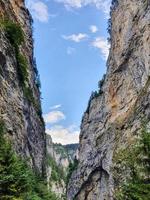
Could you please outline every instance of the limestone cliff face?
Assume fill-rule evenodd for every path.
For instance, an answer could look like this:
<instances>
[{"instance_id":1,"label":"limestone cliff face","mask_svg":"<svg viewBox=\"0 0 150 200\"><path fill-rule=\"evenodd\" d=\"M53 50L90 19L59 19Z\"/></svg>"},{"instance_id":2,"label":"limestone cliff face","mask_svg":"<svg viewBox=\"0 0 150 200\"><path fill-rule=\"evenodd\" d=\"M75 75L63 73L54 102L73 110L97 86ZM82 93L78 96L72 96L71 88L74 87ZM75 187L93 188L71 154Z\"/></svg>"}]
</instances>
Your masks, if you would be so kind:
<instances>
[{"instance_id":1,"label":"limestone cliff face","mask_svg":"<svg viewBox=\"0 0 150 200\"><path fill-rule=\"evenodd\" d=\"M127 148L140 133L143 120L150 120L150 0L117 0L113 2L111 17L111 46L107 66L108 64L107 72L98 95L91 97L87 110L84 114L81 126L79 157L79 164L77 169L73 174L68 187L67 195L69 200L77 199L78 200L114 200L114 191L118 186L119 180L114 176L114 172L116 165L115 154L123 147Z\"/></svg>"},{"instance_id":2,"label":"limestone cliff face","mask_svg":"<svg viewBox=\"0 0 150 200\"><path fill-rule=\"evenodd\" d=\"M33 58L33 50L32 27L32 19L28 11L25 7L24 0L0 0L0 23L5 20L15 23L19 25L23 31L24 36L24 40L23 44L19 46L19 54L26 60L27 64L27 71L28 75L26 83L26 87L30 92L27 99L27 94L25 95L22 87L20 83L18 72L18 66L15 49L10 42L6 36L4 29L0 26L0 119L4 121L7 130L8 136L12 141L14 147L17 153L23 157L28 159L30 164L33 168L37 170L41 173L44 173L44 164L46 149L46 140L45 135L44 124L41 115L40 94L39 89L37 86L37 73L34 59Z\"/></svg>"},{"instance_id":3,"label":"limestone cliff face","mask_svg":"<svg viewBox=\"0 0 150 200\"><path fill-rule=\"evenodd\" d=\"M71 161L72 163L74 159L76 155L77 157L78 148L78 144L63 145L59 144L54 144L50 135L47 135L47 158L49 162L47 164L47 181L50 188L51 186L51 189L56 195L62 199L65 199L62 197L66 196L66 178L68 170L69 164Z\"/></svg>"},{"instance_id":4,"label":"limestone cliff face","mask_svg":"<svg viewBox=\"0 0 150 200\"><path fill-rule=\"evenodd\" d=\"M47 178L48 186L58 197L63 199L64 194L65 196L66 191L66 187L64 178L66 178L62 175L65 175L65 169L63 165L62 164L61 160L61 155L56 153L52 139L50 135L47 135L47 154L47 159L49 162L47 164Z\"/></svg>"}]
</instances>

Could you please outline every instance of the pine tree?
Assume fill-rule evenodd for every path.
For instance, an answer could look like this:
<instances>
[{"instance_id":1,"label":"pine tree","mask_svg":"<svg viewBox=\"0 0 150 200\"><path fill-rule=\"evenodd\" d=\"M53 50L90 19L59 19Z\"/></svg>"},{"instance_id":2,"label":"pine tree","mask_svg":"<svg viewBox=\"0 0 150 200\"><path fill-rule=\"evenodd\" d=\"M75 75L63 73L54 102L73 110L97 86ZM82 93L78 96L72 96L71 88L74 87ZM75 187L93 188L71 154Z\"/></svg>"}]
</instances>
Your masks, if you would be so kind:
<instances>
[{"instance_id":1,"label":"pine tree","mask_svg":"<svg viewBox=\"0 0 150 200\"><path fill-rule=\"evenodd\" d=\"M26 162L19 158L13 150L12 146L9 140L5 138L4 131L5 133L5 127L4 129L3 123L0 122L0 199L3 200L56 200L58 199L55 194L54 194L50 191L47 190L47 185L43 178L33 173L33 172L30 168L26 163Z\"/></svg>"},{"instance_id":2,"label":"pine tree","mask_svg":"<svg viewBox=\"0 0 150 200\"><path fill-rule=\"evenodd\" d=\"M123 154L122 161L123 165L119 167L128 169L130 172L130 179L125 182L116 193L116 200L146 200L150 199L150 133L144 129L143 130L141 135L141 139L137 142L137 144L132 147L121 152L122 156Z\"/></svg>"}]
</instances>

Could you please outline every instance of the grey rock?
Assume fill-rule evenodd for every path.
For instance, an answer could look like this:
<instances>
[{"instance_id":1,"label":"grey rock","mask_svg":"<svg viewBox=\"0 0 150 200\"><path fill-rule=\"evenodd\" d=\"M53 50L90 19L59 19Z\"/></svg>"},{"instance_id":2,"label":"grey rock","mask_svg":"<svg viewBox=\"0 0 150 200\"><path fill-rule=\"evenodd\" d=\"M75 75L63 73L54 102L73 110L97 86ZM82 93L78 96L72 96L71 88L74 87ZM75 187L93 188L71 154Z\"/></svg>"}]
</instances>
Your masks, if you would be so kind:
<instances>
[{"instance_id":1,"label":"grey rock","mask_svg":"<svg viewBox=\"0 0 150 200\"><path fill-rule=\"evenodd\" d=\"M90 99L87 111L84 114L81 126L79 154L79 164L77 169L73 173L67 189L67 200L114 200L114 192L117 186L117 182L121 180L114 176L114 168L116 164L115 155L119 150L121 148L125 148L132 143L140 133L142 126L142 120L150 120L150 109L149 105L150 99L150 19L150 2L147 0L144 1L140 0L118 0L118 2L112 11L111 16L112 25L111 32L111 45L110 52L107 64L107 71L105 79L101 87L101 93ZM125 174L120 174L121 177Z\"/></svg>"},{"instance_id":2,"label":"grey rock","mask_svg":"<svg viewBox=\"0 0 150 200\"><path fill-rule=\"evenodd\" d=\"M20 156L28 160L31 167L39 172L39 173L44 174L45 172L46 143L45 130L43 121L41 117L38 112L41 106L40 101L40 92L36 85L35 80L35 75L33 61L33 50L32 27L32 19L28 11L25 6L24 0L0 0L0 16L1 20L6 18L11 21L20 25L24 33L25 41L20 48L20 53L26 57L28 65L28 72L29 76L28 85L32 92L33 97L37 105L37 107L24 96L23 90L20 84L17 66L17 62L14 49L7 38L4 30L0 25L0 119L4 121L7 130L7 134L10 139L11 140L15 150Z\"/></svg>"}]
</instances>

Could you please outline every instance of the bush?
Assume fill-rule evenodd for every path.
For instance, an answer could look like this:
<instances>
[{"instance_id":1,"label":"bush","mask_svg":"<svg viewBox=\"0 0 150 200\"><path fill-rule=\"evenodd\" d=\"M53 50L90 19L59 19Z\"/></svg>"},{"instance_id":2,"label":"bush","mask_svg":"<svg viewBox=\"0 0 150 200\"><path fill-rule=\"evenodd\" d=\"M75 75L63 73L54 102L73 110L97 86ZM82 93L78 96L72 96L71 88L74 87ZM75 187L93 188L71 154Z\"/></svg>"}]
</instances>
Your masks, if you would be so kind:
<instances>
[{"instance_id":1,"label":"bush","mask_svg":"<svg viewBox=\"0 0 150 200\"><path fill-rule=\"evenodd\" d=\"M57 200L58 198L52 192L47 190L47 185L43 178L37 175L27 166L26 162L19 158L13 150L10 141L6 140L4 136L4 127L3 123L0 123L0 176L0 199L3 200L53 200Z\"/></svg>"},{"instance_id":2,"label":"bush","mask_svg":"<svg viewBox=\"0 0 150 200\"><path fill-rule=\"evenodd\" d=\"M28 66L26 58L21 54L18 52L16 55L18 69L18 73L21 85L23 86L21 87L26 87L26 82L28 82L28 72L27 70Z\"/></svg>"},{"instance_id":3,"label":"bush","mask_svg":"<svg viewBox=\"0 0 150 200\"><path fill-rule=\"evenodd\" d=\"M11 44L15 49L15 50L19 49L19 47L24 41L24 35L22 30L20 26L17 24L11 21L4 21L3 20L2 25L4 28L6 35L6 36L10 42Z\"/></svg>"},{"instance_id":4,"label":"bush","mask_svg":"<svg viewBox=\"0 0 150 200\"><path fill-rule=\"evenodd\" d=\"M127 170L130 172L130 176L121 186L116 192L116 200L148 200L150 196L150 133L143 129L141 137L137 144L127 149L123 150L119 153L120 155L118 158L120 164L120 168Z\"/></svg>"}]
</instances>

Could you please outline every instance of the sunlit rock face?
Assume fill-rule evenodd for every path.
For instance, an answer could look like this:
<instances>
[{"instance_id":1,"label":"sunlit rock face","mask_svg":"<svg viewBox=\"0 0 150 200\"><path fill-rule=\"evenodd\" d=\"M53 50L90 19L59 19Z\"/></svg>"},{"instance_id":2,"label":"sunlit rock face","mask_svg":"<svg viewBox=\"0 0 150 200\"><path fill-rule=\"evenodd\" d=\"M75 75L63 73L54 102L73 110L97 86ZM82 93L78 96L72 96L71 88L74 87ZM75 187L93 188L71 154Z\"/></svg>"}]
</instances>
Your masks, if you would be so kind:
<instances>
[{"instance_id":1,"label":"sunlit rock face","mask_svg":"<svg viewBox=\"0 0 150 200\"><path fill-rule=\"evenodd\" d=\"M22 28L24 36L24 42L19 47L19 53L25 58L27 63L28 79L26 83L27 87L30 88L30 94L26 95L24 94L23 89L20 83L20 79L18 73L18 67L15 49L6 36L6 32L2 26L0 26L0 119L4 121L7 132L13 144L15 150L18 154L27 159L32 168L36 169L39 173L45 173L45 164L44 163L46 151L46 141L45 134L44 125L41 114L40 93L36 83L36 69L35 63L33 57L33 50L32 27L32 19L28 11L25 6L24 0L0 0L0 23L7 20L18 24Z\"/></svg>"},{"instance_id":2,"label":"sunlit rock face","mask_svg":"<svg viewBox=\"0 0 150 200\"><path fill-rule=\"evenodd\" d=\"M140 134L143 120L150 119L150 2L147 0L115 0L112 8L111 17L111 45L110 52L107 64L107 72L99 93L98 95L91 97L88 107L84 115L81 126L79 156L79 163L78 167L74 172L68 186L67 197L68 200L114 200L114 191L119 185L120 180L114 177L114 169L116 166L115 154L122 146L126 147L132 143L136 137ZM123 176L120 173L118 177Z\"/></svg>"}]
</instances>

